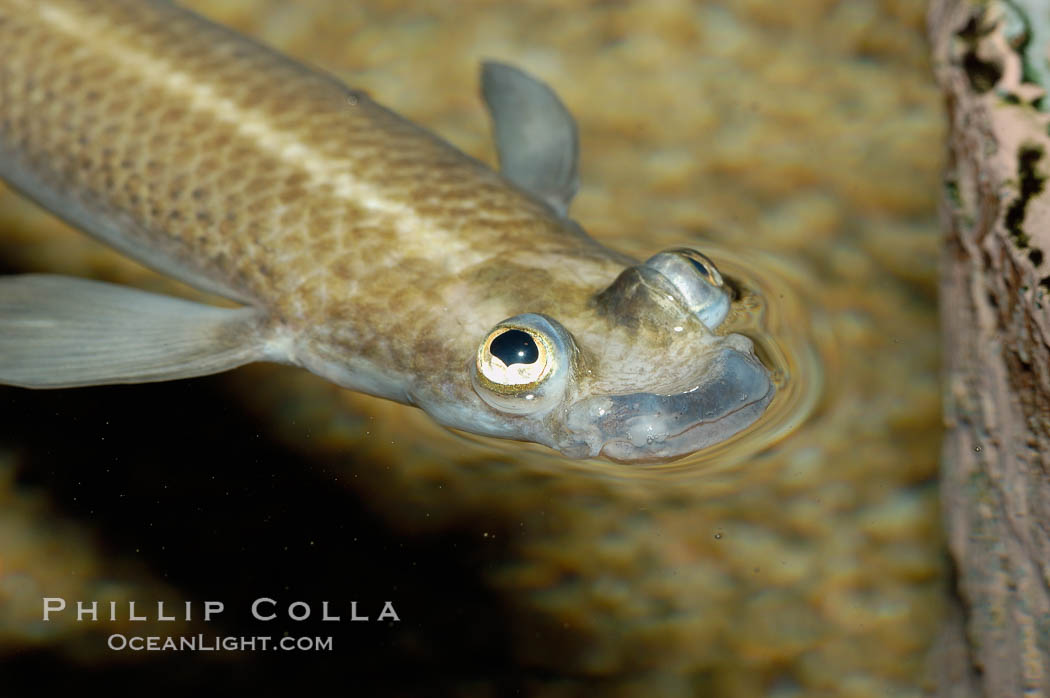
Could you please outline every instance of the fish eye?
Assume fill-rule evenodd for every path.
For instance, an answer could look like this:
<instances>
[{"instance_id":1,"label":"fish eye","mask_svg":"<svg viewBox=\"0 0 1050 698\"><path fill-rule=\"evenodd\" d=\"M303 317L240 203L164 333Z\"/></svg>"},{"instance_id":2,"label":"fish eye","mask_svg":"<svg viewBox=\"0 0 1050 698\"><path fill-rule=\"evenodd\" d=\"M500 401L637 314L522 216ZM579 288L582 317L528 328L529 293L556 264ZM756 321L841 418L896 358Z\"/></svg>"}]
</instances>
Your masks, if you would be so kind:
<instances>
[{"instance_id":1,"label":"fish eye","mask_svg":"<svg viewBox=\"0 0 1050 698\"><path fill-rule=\"evenodd\" d=\"M540 359L540 346L527 331L509 328L504 331L494 335L489 343L489 351L492 357L501 360L505 366L518 365L535 365Z\"/></svg>"},{"instance_id":2,"label":"fish eye","mask_svg":"<svg viewBox=\"0 0 1050 698\"><path fill-rule=\"evenodd\" d=\"M564 393L571 367L574 345L566 330L553 320L537 314L524 314L503 321L490 331L478 347L473 373L475 391L491 406L502 411L517 414L532 414L552 408Z\"/></svg>"},{"instance_id":3,"label":"fish eye","mask_svg":"<svg viewBox=\"0 0 1050 698\"><path fill-rule=\"evenodd\" d=\"M716 266L711 259L699 251L689 248L676 248L667 251L661 254L670 254L677 255L688 260L701 276L710 284L717 287L721 287L725 285L722 277Z\"/></svg>"},{"instance_id":4,"label":"fish eye","mask_svg":"<svg viewBox=\"0 0 1050 698\"><path fill-rule=\"evenodd\" d=\"M712 260L699 251L689 248L676 248L655 254L644 265L659 272L678 290L690 311L696 314L704 325L713 330L722 323L728 313L730 304L730 291Z\"/></svg>"},{"instance_id":5,"label":"fish eye","mask_svg":"<svg viewBox=\"0 0 1050 698\"><path fill-rule=\"evenodd\" d=\"M501 387L527 386L542 380L551 368L550 352L548 343L542 335L528 329L504 326L494 329L479 349L478 362L478 369L483 378Z\"/></svg>"}]
</instances>

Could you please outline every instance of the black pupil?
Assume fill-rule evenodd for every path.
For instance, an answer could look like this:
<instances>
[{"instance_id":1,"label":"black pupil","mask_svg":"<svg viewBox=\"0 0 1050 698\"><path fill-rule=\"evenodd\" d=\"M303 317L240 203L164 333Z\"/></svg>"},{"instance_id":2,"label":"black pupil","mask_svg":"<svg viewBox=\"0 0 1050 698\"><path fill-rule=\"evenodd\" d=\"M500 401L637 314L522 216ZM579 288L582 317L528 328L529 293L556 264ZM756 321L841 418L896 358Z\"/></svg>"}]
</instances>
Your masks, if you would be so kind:
<instances>
[{"instance_id":1,"label":"black pupil","mask_svg":"<svg viewBox=\"0 0 1050 698\"><path fill-rule=\"evenodd\" d=\"M508 366L515 364L532 364L539 358L539 351L535 341L528 333L515 329L509 329L493 339L490 345L490 353Z\"/></svg>"},{"instance_id":2,"label":"black pupil","mask_svg":"<svg viewBox=\"0 0 1050 698\"><path fill-rule=\"evenodd\" d=\"M701 262L689 256L689 259L692 263L700 272L700 273L706 277L710 275L708 268Z\"/></svg>"}]
</instances>

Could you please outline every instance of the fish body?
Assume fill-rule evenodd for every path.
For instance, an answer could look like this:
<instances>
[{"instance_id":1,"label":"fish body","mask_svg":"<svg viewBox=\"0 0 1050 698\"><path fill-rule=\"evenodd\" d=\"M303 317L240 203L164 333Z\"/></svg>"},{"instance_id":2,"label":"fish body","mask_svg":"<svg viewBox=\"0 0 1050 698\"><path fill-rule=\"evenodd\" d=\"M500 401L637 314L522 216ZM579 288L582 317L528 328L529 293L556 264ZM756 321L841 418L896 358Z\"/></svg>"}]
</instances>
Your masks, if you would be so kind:
<instances>
[{"instance_id":1,"label":"fish body","mask_svg":"<svg viewBox=\"0 0 1050 698\"><path fill-rule=\"evenodd\" d=\"M573 457L603 456L628 463L668 460L728 438L760 417L775 390L747 337L716 334L732 298L712 261L692 249L669 250L641 264L594 241L567 214L576 185L577 140L574 121L550 89L513 67L490 62L482 68L483 94L492 117L502 168L497 172L326 74L315 71L183 9L160 0L0 0L0 178L76 226L163 273L241 304L241 308L219 308L86 280L42 274L0 278L0 382L31 388L161 380L214 373L258 360L298 365L345 387L421 407L442 424L485 435L543 443Z\"/></svg>"}]
</instances>

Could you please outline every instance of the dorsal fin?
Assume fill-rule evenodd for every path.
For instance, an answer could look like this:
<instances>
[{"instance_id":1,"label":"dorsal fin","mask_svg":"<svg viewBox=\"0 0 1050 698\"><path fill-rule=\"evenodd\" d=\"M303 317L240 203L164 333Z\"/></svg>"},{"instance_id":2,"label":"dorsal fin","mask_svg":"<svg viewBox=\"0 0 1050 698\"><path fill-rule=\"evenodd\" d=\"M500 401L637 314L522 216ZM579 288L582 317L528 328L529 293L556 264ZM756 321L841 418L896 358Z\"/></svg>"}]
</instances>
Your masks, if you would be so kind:
<instances>
[{"instance_id":1,"label":"dorsal fin","mask_svg":"<svg viewBox=\"0 0 1050 698\"><path fill-rule=\"evenodd\" d=\"M502 174L514 183L546 202L562 217L566 217L570 203L578 188L578 139L576 125L571 115L551 88L517 68L503 63L487 61L482 63L481 82L482 94L491 117Z\"/></svg>"}]
</instances>

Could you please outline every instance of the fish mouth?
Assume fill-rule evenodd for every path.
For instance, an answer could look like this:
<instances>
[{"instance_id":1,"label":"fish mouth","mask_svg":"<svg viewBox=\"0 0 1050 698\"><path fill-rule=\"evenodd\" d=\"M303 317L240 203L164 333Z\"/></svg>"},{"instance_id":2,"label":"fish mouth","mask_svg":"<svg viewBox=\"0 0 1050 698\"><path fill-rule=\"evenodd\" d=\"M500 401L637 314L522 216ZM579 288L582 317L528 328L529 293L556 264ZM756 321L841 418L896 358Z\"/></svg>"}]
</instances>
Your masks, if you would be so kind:
<instances>
[{"instance_id":1,"label":"fish mouth","mask_svg":"<svg viewBox=\"0 0 1050 698\"><path fill-rule=\"evenodd\" d=\"M643 463L664 462L684 456L727 439L754 423L765 411L775 392L769 373L753 353L727 347L722 349L705 367L703 375L689 391L668 395L644 393L586 398L570 407L565 424L589 454L624 463Z\"/></svg>"}]
</instances>

